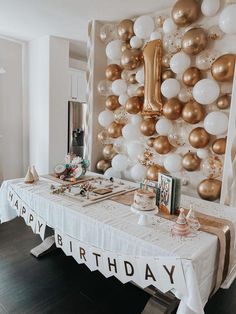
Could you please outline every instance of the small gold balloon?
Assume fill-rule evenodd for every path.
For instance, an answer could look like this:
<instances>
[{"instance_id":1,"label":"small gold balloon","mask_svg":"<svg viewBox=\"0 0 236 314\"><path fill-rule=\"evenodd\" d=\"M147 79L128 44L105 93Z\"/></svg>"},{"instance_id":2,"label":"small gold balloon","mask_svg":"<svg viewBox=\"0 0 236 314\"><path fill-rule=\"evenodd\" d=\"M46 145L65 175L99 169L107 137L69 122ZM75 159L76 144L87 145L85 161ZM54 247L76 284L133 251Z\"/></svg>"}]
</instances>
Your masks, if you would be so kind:
<instances>
[{"instance_id":1,"label":"small gold balloon","mask_svg":"<svg viewBox=\"0 0 236 314\"><path fill-rule=\"evenodd\" d=\"M191 67L187 69L183 74L182 80L185 85L191 87L195 85L202 77L201 72L198 68L195 67Z\"/></svg>"},{"instance_id":2,"label":"small gold balloon","mask_svg":"<svg viewBox=\"0 0 236 314\"><path fill-rule=\"evenodd\" d=\"M105 160L111 160L116 154L115 150L114 149L112 144L107 144L109 145L105 145L103 149L103 155Z\"/></svg>"},{"instance_id":3,"label":"small gold balloon","mask_svg":"<svg viewBox=\"0 0 236 314\"><path fill-rule=\"evenodd\" d=\"M225 95L220 96L217 100L216 104L218 108L223 110L228 108L230 105L231 100L229 95L225 94Z\"/></svg>"},{"instance_id":4,"label":"small gold balloon","mask_svg":"<svg viewBox=\"0 0 236 314\"><path fill-rule=\"evenodd\" d=\"M138 49L127 49L122 53L121 60L121 64L124 68L128 70L132 70L140 66L143 61L143 57L142 50Z\"/></svg>"},{"instance_id":5,"label":"small gold balloon","mask_svg":"<svg viewBox=\"0 0 236 314\"><path fill-rule=\"evenodd\" d=\"M116 138L121 136L122 135L122 131L121 133L123 126L124 125L116 122L112 122L108 127L108 133L111 138Z\"/></svg>"},{"instance_id":6,"label":"small gold balloon","mask_svg":"<svg viewBox=\"0 0 236 314\"><path fill-rule=\"evenodd\" d=\"M170 152L172 148L172 147L169 141L167 136L158 136L154 141L153 146L156 152L160 154L166 154Z\"/></svg>"},{"instance_id":7,"label":"small gold balloon","mask_svg":"<svg viewBox=\"0 0 236 314\"><path fill-rule=\"evenodd\" d=\"M170 67L170 63L171 55L164 55L162 58L162 66L166 68L169 68Z\"/></svg>"},{"instance_id":8,"label":"small gold balloon","mask_svg":"<svg viewBox=\"0 0 236 314\"><path fill-rule=\"evenodd\" d=\"M192 152L188 152L183 156L182 163L184 169L191 172L191 171L195 171L199 168L201 161L196 154Z\"/></svg>"},{"instance_id":9,"label":"small gold balloon","mask_svg":"<svg viewBox=\"0 0 236 314\"><path fill-rule=\"evenodd\" d=\"M205 129L201 127L196 127L198 128L193 129L190 134L189 137L189 142L191 145L193 147L198 149L199 148L203 148L207 146L210 140L210 136L206 131Z\"/></svg>"},{"instance_id":10,"label":"small gold balloon","mask_svg":"<svg viewBox=\"0 0 236 314\"><path fill-rule=\"evenodd\" d=\"M106 130L102 130L102 131L98 133L97 137L98 139L101 143L105 143L105 141L109 138L108 131Z\"/></svg>"},{"instance_id":11,"label":"small gold balloon","mask_svg":"<svg viewBox=\"0 0 236 314\"><path fill-rule=\"evenodd\" d=\"M157 16L156 21L156 26L160 28L162 28L165 20L166 18L167 17L163 16L159 15L161 16Z\"/></svg>"},{"instance_id":12,"label":"small gold balloon","mask_svg":"<svg viewBox=\"0 0 236 314\"><path fill-rule=\"evenodd\" d=\"M121 74L122 70L120 66L116 64L111 64L107 66L105 73L107 79L111 81L113 81L121 78Z\"/></svg>"},{"instance_id":13,"label":"small gold balloon","mask_svg":"<svg viewBox=\"0 0 236 314\"><path fill-rule=\"evenodd\" d=\"M174 5L171 12L173 21L174 21L176 25L181 26L187 26L198 20L201 10L201 6L199 1L195 0L178 0Z\"/></svg>"},{"instance_id":14,"label":"small gold balloon","mask_svg":"<svg viewBox=\"0 0 236 314\"><path fill-rule=\"evenodd\" d=\"M128 49L131 49L130 43L128 42L122 42L121 47L121 51L123 52Z\"/></svg>"},{"instance_id":15,"label":"small gold balloon","mask_svg":"<svg viewBox=\"0 0 236 314\"><path fill-rule=\"evenodd\" d=\"M140 97L136 96L132 96L134 97L130 97L127 101L125 106L125 110L130 114L135 114L139 113L142 109L143 103Z\"/></svg>"},{"instance_id":16,"label":"small gold balloon","mask_svg":"<svg viewBox=\"0 0 236 314\"><path fill-rule=\"evenodd\" d=\"M150 137L147 141L147 145L150 147L153 147L154 142L155 138L154 137Z\"/></svg>"},{"instance_id":17,"label":"small gold balloon","mask_svg":"<svg viewBox=\"0 0 236 314\"><path fill-rule=\"evenodd\" d=\"M175 73L171 70L169 69L162 72L162 81L163 81L169 78L174 78L175 77Z\"/></svg>"},{"instance_id":18,"label":"small gold balloon","mask_svg":"<svg viewBox=\"0 0 236 314\"><path fill-rule=\"evenodd\" d=\"M184 121L191 124L195 124L203 120L203 119L205 115L205 111L204 107L200 104L193 100L187 103L186 103L182 111L182 117Z\"/></svg>"},{"instance_id":19,"label":"small gold balloon","mask_svg":"<svg viewBox=\"0 0 236 314\"><path fill-rule=\"evenodd\" d=\"M182 105L180 101L176 98L171 98L164 104L163 109L163 114L167 119L174 120L178 119L181 115L182 109Z\"/></svg>"},{"instance_id":20,"label":"small gold balloon","mask_svg":"<svg viewBox=\"0 0 236 314\"><path fill-rule=\"evenodd\" d=\"M104 173L107 169L111 167L111 162L108 160L102 160L98 161L96 166L97 170L102 171Z\"/></svg>"},{"instance_id":21,"label":"small gold balloon","mask_svg":"<svg viewBox=\"0 0 236 314\"><path fill-rule=\"evenodd\" d=\"M136 79L136 74L134 73L130 75L128 79L128 83L134 84L138 83Z\"/></svg>"},{"instance_id":22,"label":"small gold balloon","mask_svg":"<svg viewBox=\"0 0 236 314\"><path fill-rule=\"evenodd\" d=\"M140 130L143 135L148 136L152 136L156 131L155 127L156 123L156 120L153 118L145 118L142 122L140 126Z\"/></svg>"},{"instance_id":23,"label":"small gold balloon","mask_svg":"<svg viewBox=\"0 0 236 314\"><path fill-rule=\"evenodd\" d=\"M192 28L185 33L182 39L182 48L184 52L190 55L195 55L199 53L205 49L207 45L208 42L207 35L204 29L200 28Z\"/></svg>"},{"instance_id":24,"label":"small gold balloon","mask_svg":"<svg viewBox=\"0 0 236 314\"><path fill-rule=\"evenodd\" d=\"M138 97L144 97L144 86L140 86L140 88L139 86L136 92Z\"/></svg>"},{"instance_id":25,"label":"small gold balloon","mask_svg":"<svg viewBox=\"0 0 236 314\"><path fill-rule=\"evenodd\" d=\"M215 140L212 144L212 149L214 153L221 155L225 154L226 148L226 138L219 138Z\"/></svg>"},{"instance_id":26,"label":"small gold balloon","mask_svg":"<svg viewBox=\"0 0 236 314\"><path fill-rule=\"evenodd\" d=\"M126 20L121 21L118 26L118 35L121 40L126 41L130 40L133 35L134 37L134 32L133 27L134 23L133 21L129 19L124 19Z\"/></svg>"},{"instance_id":27,"label":"small gold balloon","mask_svg":"<svg viewBox=\"0 0 236 314\"><path fill-rule=\"evenodd\" d=\"M233 81L234 74L235 60L235 55L233 54L225 54L220 57L215 61L214 62L211 67L211 72L213 77L216 81L223 82L229 82Z\"/></svg>"},{"instance_id":28,"label":"small gold balloon","mask_svg":"<svg viewBox=\"0 0 236 314\"><path fill-rule=\"evenodd\" d=\"M164 168L158 165L154 165L150 166L147 170L146 177L148 180L154 181L158 181L158 177L159 173L164 173L167 171Z\"/></svg>"},{"instance_id":29,"label":"small gold balloon","mask_svg":"<svg viewBox=\"0 0 236 314\"><path fill-rule=\"evenodd\" d=\"M111 95L107 97L105 103L106 108L112 111L120 107L120 104L118 100L119 97L115 95Z\"/></svg>"},{"instance_id":30,"label":"small gold balloon","mask_svg":"<svg viewBox=\"0 0 236 314\"><path fill-rule=\"evenodd\" d=\"M205 179L198 185L198 189L197 190L199 195L202 199L210 201L214 201L220 198L221 188L221 181L216 179Z\"/></svg>"}]
</instances>

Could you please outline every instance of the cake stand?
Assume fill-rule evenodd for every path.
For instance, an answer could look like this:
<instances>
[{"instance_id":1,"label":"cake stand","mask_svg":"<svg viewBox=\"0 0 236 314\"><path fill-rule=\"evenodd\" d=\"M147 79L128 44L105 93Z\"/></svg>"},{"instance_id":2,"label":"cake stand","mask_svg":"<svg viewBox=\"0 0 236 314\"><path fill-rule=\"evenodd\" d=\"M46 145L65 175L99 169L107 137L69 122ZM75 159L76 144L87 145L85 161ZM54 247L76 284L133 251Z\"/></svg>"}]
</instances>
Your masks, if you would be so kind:
<instances>
[{"instance_id":1,"label":"cake stand","mask_svg":"<svg viewBox=\"0 0 236 314\"><path fill-rule=\"evenodd\" d=\"M146 211L139 210L135 208L135 207L131 205L131 211L136 214L139 215L138 224L139 225L146 226L144 225L149 225L150 223L150 217L154 217L155 214L159 212L158 211L157 207L152 210Z\"/></svg>"}]
</instances>

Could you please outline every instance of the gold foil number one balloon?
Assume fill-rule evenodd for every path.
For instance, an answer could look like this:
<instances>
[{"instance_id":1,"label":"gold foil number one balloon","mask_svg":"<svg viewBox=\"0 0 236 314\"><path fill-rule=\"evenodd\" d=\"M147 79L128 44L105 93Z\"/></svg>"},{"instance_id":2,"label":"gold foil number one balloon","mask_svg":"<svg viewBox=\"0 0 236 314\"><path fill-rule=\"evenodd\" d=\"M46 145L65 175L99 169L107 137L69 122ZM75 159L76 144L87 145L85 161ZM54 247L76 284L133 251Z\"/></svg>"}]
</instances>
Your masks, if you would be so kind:
<instances>
[{"instance_id":1,"label":"gold foil number one balloon","mask_svg":"<svg viewBox=\"0 0 236 314\"><path fill-rule=\"evenodd\" d=\"M144 48L143 52L144 60L145 75L144 98L144 104L143 108L142 113L146 115L161 115L163 106L161 96L160 85L161 87L161 73L162 51L162 44L161 40L155 40L148 42Z\"/></svg>"}]
</instances>

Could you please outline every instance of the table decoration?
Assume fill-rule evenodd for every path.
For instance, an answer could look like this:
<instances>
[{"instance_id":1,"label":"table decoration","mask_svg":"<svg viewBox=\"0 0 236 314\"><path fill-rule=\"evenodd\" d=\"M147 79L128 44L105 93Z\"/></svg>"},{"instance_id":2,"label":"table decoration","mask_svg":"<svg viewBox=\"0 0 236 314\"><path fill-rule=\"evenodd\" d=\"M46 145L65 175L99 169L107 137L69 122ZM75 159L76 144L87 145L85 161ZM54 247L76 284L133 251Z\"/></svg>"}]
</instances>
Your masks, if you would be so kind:
<instances>
[{"instance_id":1,"label":"table decoration","mask_svg":"<svg viewBox=\"0 0 236 314\"><path fill-rule=\"evenodd\" d=\"M24 181L26 184L30 184L34 183L35 179L34 181L34 177L30 169L30 168L29 166L26 174L26 175L24 179Z\"/></svg>"}]
</instances>

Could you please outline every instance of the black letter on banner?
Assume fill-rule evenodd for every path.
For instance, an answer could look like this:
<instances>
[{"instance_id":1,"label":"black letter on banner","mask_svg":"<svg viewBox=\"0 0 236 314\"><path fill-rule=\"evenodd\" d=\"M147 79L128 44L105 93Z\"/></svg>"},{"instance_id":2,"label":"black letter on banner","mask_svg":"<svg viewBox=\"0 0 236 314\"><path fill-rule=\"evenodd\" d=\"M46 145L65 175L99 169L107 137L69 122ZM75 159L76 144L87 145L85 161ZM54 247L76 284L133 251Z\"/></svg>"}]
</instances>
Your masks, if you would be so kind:
<instances>
[{"instance_id":1,"label":"black letter on banner","mask_svg":"<svg viewBox=\"0 0 236 314\"><path fill-rule=\"evenodd\" d=\"M15 205L14 205L17 209L18 211L18 200L16 200Z\"/></svg>"},{"instance_id":2,"label":"black letter on banner","mask_svg":"<svg viewBox=\"0 0 236 314\"><path fill-rule=\"evenodd\" d=\"M22 214L23 216L26 212L26 209L23 205L22 210Z\"/></svg>"},{"instance_id":3,"label":"black letter on banner","mask_svg":"<svg viewBox=\"0 0 236 314\"><path fill-rule=\"evenodd\" d=\"M96 261L96 266L98 267L99 266L98 261L98 257L101 257L101 255L97 253L92 252L94 253L91 254L95 255Z\"/></svg>"},{"instance_id":4,"label":"black letter on banner","mask_svg":"<svg viewBox=\"0 0 236 314\"><path fill-rule=\"evenodd\" d=\"M148 264L146 264L145 279L145 280L149 280L148 279L150 276L155 282L156 280Z\"/></svg>"},{"instance_id":5,"label":"black letter on banner","mask_svg":"<svg viewBox=\"0 0 236 314\"><path fill-rule=\"evenodd\" d=\"M87 261L85 257L85 251L81 246L80 249L80 259L82 259L82 258L86 261Z\"/></svg>"},{"instance_id":6,"label":"black letter on banner","mask_svg":"<svg viewBox=\"0 0 236 314\"><path fill-rule=\"evenodd\" d=\"M34 216L31 214L30 213L29 219L29 223L33 221L34 221Z\"/></svg>"},{"instance_id":7,"label":"black letter on banner","mask_svg":"<svg viewBox=\"0 0 236 314\"><path fill-rule=\"evenodd\" d=\"M171 284L174 284L173 275L175 267L175 265L172 265L171 270L170 272L167 267L165 266L167 265L163 265L164 268L168 274L169 275Z\"/></svg>"},{"instance_id":8,"label":"black letter on banner","mask_svg":"<svg viewBox=\"0 0 236 314\"><path fill-rule=\"evenodd\" d=\"M57 236L58 244L61 246L63 246L62 238L58 233Z\"/></svg>"},{"instance_id":9,"label":"black letter on banner","mask_svg":"<svg viewBox=\"0 0 236 314\"><path fill-rule=\"evenodd\" d=\"M9 193L9 197L12 202L13 196L13 194L10 190Z\"/></svg>"},{"instance_id":10,"label":"black letter on banner","mask_svg":"<svg viewBox=\"0 0 236 314\"><path fill-rule=\"evenodd\" d=\"M38 230L40 233L41 228L43 225L42 223L41 225L39 220L38 222Z\"/></svg>"},{"instance_id":11,"label":"black letter on banner","mask_svg":"<svg viewBox=\"0 0 236 314\"><path fill-rule=\"evenodd\" d=\"M108 261L109 271L113 271L111 269L112 265L115 269L115 273L117 273L117 270L116 259L113 259L113 263L111 263L110 259L108 256Z\"/></svg>"},{"instance_id":12,"label":"black letter on banner","mask_svg":"<svg viewBox=\"0 0 236 314\"><path fill-rule=\"evenodd\" d=\"M70 241L70 252L72 253L73 252L72 245L72 241Z\"/></svg>"},{"instance_id":13,"label":"black letter on banner","mask_svg":"<svg viewBox=\"0 0 236 314\"><path fill-rule=\"evenodd\" d=\"M126 275L129 276L133 276L134 274L134 270L133 266L130 262L126 261L124 261ZM131 271L129 274L129 269L127 268L128 264L130 267L130 271Z\"/></svg>"}]
</instances>

